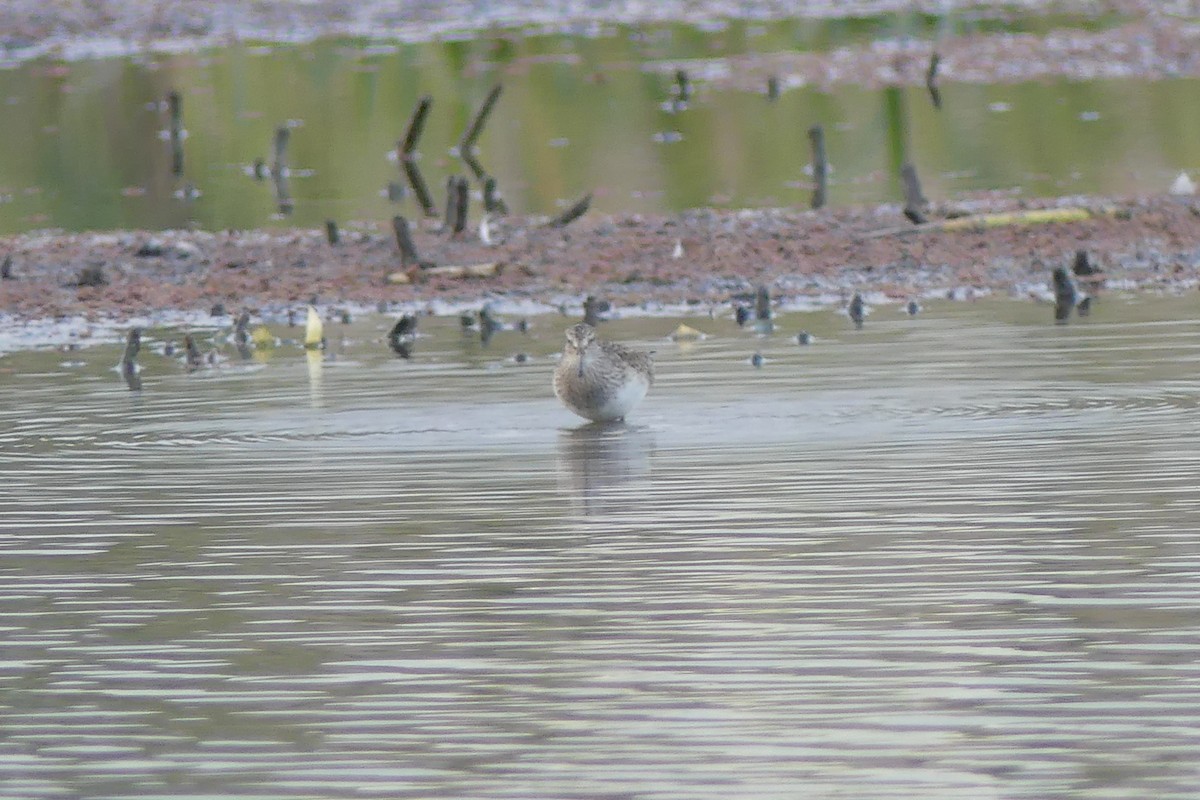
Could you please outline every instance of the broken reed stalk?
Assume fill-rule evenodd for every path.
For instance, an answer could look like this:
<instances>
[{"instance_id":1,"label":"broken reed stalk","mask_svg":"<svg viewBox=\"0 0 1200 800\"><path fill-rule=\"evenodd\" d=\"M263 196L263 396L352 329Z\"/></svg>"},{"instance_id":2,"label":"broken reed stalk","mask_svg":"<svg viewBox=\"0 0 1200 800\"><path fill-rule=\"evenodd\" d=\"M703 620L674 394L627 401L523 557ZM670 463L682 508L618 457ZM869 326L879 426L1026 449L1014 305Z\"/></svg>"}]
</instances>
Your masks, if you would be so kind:
<instances>
[{"instance_id":1,"label":"broken reed stalk","mask_svg":"<svg viewBox=\"0 0 1200 800\"><path fill-rule=\"evenodd\" d=\"M183 143L182 98L178 91L172 89L168 95L169 125L169 133L172 152L172 171L175 176L182 176L184 164Z\"/></svg>"},{"instance_id":2,"label":"broken reed stalk","mask_svg":"<svg viewBox=\"0 0 1200 800\"><path fill-rule=\"evenodd\" d=\"M429 189L423 178L422 174L416 165L415 161L406 160L401 163L414 195L424 214L428 217L436 217L437 209Z\"/></svg>"},{"instance_id":3,"label":"broken reed stalk","mask_svg":"<svg viewBox=\"0 0 1200 800\"><path fill-rule=\"evenodd\" d=\"M981 231L999 227L1076 222L1102 217L1118 217L1119 209L1111 207L1093 209L1078 207L1064 207L1011 212L1001 212L967 216L934 221L919 225L909 225L878 230L863 234L861 238L868 239L915 233Z\"/></svg>"},{"instance_id":4,"label":"broken reed stalk","mask_svg":"<svg viewBox=\"0 0 1200 800\"><path fill-rule=\"evenodd\" d=\"M392 221L396 241L401 254L401 265L406 268L418 266L419 262L417 250L411 236L407 220L402 215L396 215Z\"/></svg>"},{"instance_id":5,"label":"broken reed stalk","mask_svg":"<svg viewBox=\"0 0 1200 800\"><path fill-rule=\"evenodd\" d=\"M820 209L826 204L827 198L828 172L828 164L826 154L823 126L819 124L811 126L808 133L812 149L812 163L814 187L811 203L812 209Z\"/></svg>"},{"instance_id":6,"label":"broken reed stalk","mask_svg":"<svg viewBox=\"0 0 1200 800\"><path fill-rule=\"evenodd\" d=\"M504 215L508 213L507 205L499 193L497 182L493 176L488 176L483 179L483 200L485 212L489 214Z\"/></svg>"},{"instance_id":7,"label":"broken reed stalk","mask_svg":"<svg viewBox=\"0 0 1200 800\"><path fill-rule=\"evenodd\" d=\"M449 232L457 218L457 208L458 196L457 189L458 177L452 175L447 177L446 182L446 200L442 230Z\"/></svg>"},{"instance_id":8,"label":"broken reed stalk","mask_svg":"<svg viewBox=\"0 0 1200 800\"><path fill-rule=\"evenodd\" d=\"M454 190L456 196L455 207L456 212L453 221L452 234L457 235L463 233L467 225L469 205L469 183L465 177L459 177L455 183Z\"/></svg>"},{"instance_id":9,"label":"broken reed stalk","mask_svg":"<svg viewBox=\"0 0 1200 800\"><path fill-rule=\"evenodd\" d=\"M294 209L294 203L291 197L288 178L285 169L273 174L272 179L277 202L278 209L280 214L285 216L290 214Z\"/></svg>"},{"instance_id":10,"label":"broken reed stalk","mask_svg":"<svg viewBox=\"0 0 1200 800\"><path fill-rule=\"evenodd\" d=\"M464 152L460 152L461 159L468 167L477 180L483 181L487 174L485 169L470 150Z\"/></svg>"},{"instance_id":11,"label":"broken reed stalk","mask_svg":"<svg viewBox=\"0 0 1200 800\"><path fill-rule=\"evenodd\" d=\"M432 97L428 95L423 95L414 110L409 122L404 139L398 145L398 154L401 160L406 160L410 159L424 128L425 122L432 104Z\"/></svg>"},{"instance_id":12,"label":"broken reed stalk","mask_svg":"<svg viewBox=\"0 0 1200 800\"><path fill-rule=\"evenodd\" d=\"M549 221L548 227L557 228L561 228L566 226L586 213L590 206L592 199L592 193L589 192L565 210L559 215Z\"/></svg>"},{"instance_id":13,"label":"broken reed stalk","mask_svg":"<svg viewBox=\"0 0 1200 800\"><path fill-rule=\"evenodd\" d=\"M491 90L462 136L459 143L459 149L460 155L470 153L476 142L502 91L502 84L497 84Z\"/></svg>"},{"instance_id":14,"label":"broken reed stalk","mask_svg":"<svg viewBox=\"0 0 1200 800\"><path fill-rule=\"evenodd\" d=\"M678 100L682 102L686 102L690 99L692 92L690 80L686 71L682 69L677 69L675 74L676 82L676 95Z\"/></svg>"},{"instance_id":15,"label":"broken reed stalk","mask_svg":"<svg viewBox=\"0 0 1200 800\"><path fill-rule=\"evenodd\" d=\"M327 240L330 246L337 246L340 241L340 237L337 224L335 220L327 220L325 224Z\"/></svg>"},{"instance_id":16,"label":"broken reed stalk","mask_svg":"<svg viewBox=\"0 0 1200 800\"><path fill-rule=\"evenodd\" d=\"M290 138L290 130L286 125L282 125L276 128L274 139L274 155L271 170L272 175L278 178L283 175L287 168L287 151Z\"/></svg>"},{"instance_id":17,"label":"broken reed stalk","mask_svg":"<svg viewBox=\"0 0 1200 800\"><path fill-rule=\"evenodd\" d=\"M923 196L915 167L911 162L905 162L902 166L900 171L905 199L904 214L913 224L920 225L928 221L923 211L928 202Z\"/></svg>"},{"instance_id":18,"label":"broken reed stalk","mask_svg":"<svg viewBox=\"0 0 1200 800\"><path fill-rule=\"evenodd\" d=\"M929 66L926 75L926 85L930 95L934 108L940 110L942 107L942 103L940 91L936 83L938 70L940 63L940 54L935 50L931 55Z\"/></svg>"}]
</instances>

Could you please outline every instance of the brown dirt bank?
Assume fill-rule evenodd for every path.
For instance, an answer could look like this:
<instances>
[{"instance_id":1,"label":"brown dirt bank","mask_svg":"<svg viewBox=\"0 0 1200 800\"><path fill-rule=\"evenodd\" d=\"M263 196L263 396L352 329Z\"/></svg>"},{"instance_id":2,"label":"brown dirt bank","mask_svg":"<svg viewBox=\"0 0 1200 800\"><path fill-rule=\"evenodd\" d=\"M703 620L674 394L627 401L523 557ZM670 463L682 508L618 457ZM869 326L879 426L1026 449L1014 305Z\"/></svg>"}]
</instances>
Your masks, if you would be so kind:
<instances>
[{"instance_id":1,"label":"brown dirt bank","mask_svg":"<svg viewBox=\"0 0 1200 800\"><path fill-rule=\"evenodd\" d=\"M1066 263L1077 248L1087 248L1112 281L1131 288L1193 288L1200 277L1200 207L1191 198L1154 197L987 203L987 210L1079 205L1117 210L1083 221L953 232L928 232L873 237L868 234L904 223L896 206L805 211L783 209L730 212L705 210L675 215L585 217L565 229L549 229L530 219L506 218L494 225L492 247L481 244L476 233L455 241L429 227L414 233L422 257L443 265L500 262L504 269L493 278L457 279L416 275L414 284L390 285L384 277L400 268L400 258L389 230L365 225L343 231L339 246L329 246L322 231L34 233L0 239L0 261L11 256L12 279L0 281L0 311L24 320L78 315L126 318L170 310L202 310L222 302L227 308L276 309L318 297L322 303L424 302L432 299L467 303L498 295L552 302L565 295L600 293L625 306L646 303L720 303L760 283L771 284L779 297L822 296L853 290L879 291L897 297L955 287L1026 292L1031 284L1045 284L1051 267ZM98 266L103 284L79 286L81 272Z\"/></svg>"}]
</instances>

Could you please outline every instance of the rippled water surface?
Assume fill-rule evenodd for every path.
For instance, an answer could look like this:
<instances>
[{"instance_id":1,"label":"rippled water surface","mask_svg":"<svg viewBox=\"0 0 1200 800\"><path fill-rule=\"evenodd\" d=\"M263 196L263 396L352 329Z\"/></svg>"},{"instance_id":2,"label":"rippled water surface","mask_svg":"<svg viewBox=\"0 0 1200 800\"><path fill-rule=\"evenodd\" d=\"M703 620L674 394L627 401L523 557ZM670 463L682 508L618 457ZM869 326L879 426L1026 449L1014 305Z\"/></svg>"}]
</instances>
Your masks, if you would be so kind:
<instances>
[{"instance_id":1,"label":"rippled water surface","mask_svg":"<svg viewBox=\"0 0 1200 800\"><path fill-rule=\"evenodd\" d=\"M337 359L313 363L291 346L190 376L156 353L144 352L143 390L131 393L112 370L117 346L0 357L0 796L67 797L882 798L1194 798L1200 781L1200 335L1192 299L1110 297L1083 324L1054 328L1048 307L1013 302L935 303L916 320L881 306L859 333L833 311L785 314L769 339L705 317L689 321L713 336L688 347L664 340L677 319L608 322L606 335L657 349L660 381L627 427L583 428L552 399L548 379L564 320L535 317L531 334L500 332L485 349L452 320L426 320L412 361L397 360L382 346L382 319L333 329ZM789 337L803 326L819 338L804 349ZM760 370L746 360L757 349L768 359Z\"/></svg>"}]
</instances>

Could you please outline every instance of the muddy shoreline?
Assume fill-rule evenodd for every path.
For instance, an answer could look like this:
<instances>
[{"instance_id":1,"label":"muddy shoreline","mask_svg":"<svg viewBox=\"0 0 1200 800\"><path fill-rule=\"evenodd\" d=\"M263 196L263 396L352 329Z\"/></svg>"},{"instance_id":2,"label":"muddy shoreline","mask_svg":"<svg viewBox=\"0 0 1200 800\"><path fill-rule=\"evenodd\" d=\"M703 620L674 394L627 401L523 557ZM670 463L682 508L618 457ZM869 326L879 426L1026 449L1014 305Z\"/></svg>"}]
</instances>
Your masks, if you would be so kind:
<instances>
[{"instance_id":1,"label":"muddy shoreline","mask_svg":"<svg viewBox=\"0 0 1200 800\"><path fill-rule=\"evenodd\" d=\"M1052 268L1069 263L1076 249L1087 249L1113 286L1133 290L1188 291L1200 284L1200 207L1194 199L1164 196L1135 198L1065 198L1040 202L986 201L968 207L974 213L1050 208L1087 208L1095 214L1087 220L955 231L910 232L897 205L820 210L770 209L631 216L588 215L562 230L546 227L543 219L506 217L491 224L489 247L473 228L457 238L441 233L435 221L417 227L414 237L422 259L442 266L498 264L497 275L481 278L437 276L422 269L402 270L400 253L390 231L369 223L345 228L336 247L319 230L201 232L191 231L62 233L37 232L0 239L0 261L10 257L11 278L0 282L0 310L12 321L72 318L117 321L153 317L168 311L205 312L215 306L267 315L317 299L319 304L475 304L498 299L551 305L587 294L601 295L626 308L672 305L719 306L763 283L779 298L832 302L856 290L896 299L954 290L1030 295L1044 292Z\"/></svg>"}]
</instances>

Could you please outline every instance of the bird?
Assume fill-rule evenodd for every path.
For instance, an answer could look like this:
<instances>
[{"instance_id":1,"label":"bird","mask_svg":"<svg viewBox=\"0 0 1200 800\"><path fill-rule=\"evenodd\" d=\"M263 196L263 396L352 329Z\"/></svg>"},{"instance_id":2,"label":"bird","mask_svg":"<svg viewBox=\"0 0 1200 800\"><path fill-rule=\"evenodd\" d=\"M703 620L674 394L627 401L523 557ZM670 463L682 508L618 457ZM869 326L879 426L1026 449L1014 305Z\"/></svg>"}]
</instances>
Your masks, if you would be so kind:
<instances>
[{"instance_id":1,"label":"bird","mask_svg":"<svg viewBox=\"0 0 1200 800\"><path fill-rule=\"evenodd\" d=\"M813 337L808 331L802 331L797 334L796 340L799 345L805 346L811 344Z\"/></svg>"},{"instance_id":2,"label":"bird","mask_svg":"<svg viewBox=\"0 0 1200 800\"><path fill-rule=\"evenodd\" d=\"M1059 267L1054 270L1052 275L1055 298L1055 320L1057 324L1067 324L1072 310L1075 306L1077 301L1077 291L1068 271L1065 267Z\"/></svg>"},{"instance_id":3,"label":"bird","mask_svg":"<svg viewBox=\"0 0 1200 800\"><path fill-rule=\"evenodd\" d=\"M618 344L597 339L595 328L587 323L579 323L566 330L566 342L562 356L554 372L553 385L555 394L568 409L579 416L594 422L621 421L645 396L655 379L652 353L635 351Z\"/></svg>"},{"instance_id":4,"label":"bird","mask_svg":"<svg viewBox=\"0 0 1200 800\"><path fill-rule=\"evenodd\" d=\"M910 299L906 305L906 311L908 315L914 317L921 311L921 307L916 299Z\"/></svg>"},{"instance_id":5,"label":"bird","mask_svg":"<svg viewBox=\"0 0 1200 800\"><path fill-rule=\"evenodd\" d=\"M865 304L861 294L856 291L848 307L848 315L855 325L856 329L862 329L865 316Z\"/></svg>"},{"instance_id":6,"label":"bird","mask_svg":"<svg viewBox=\"0 0 1200 800\"><path fill-rule=\"evenodd\" d=\"M412 347L415 336L417 321L415 316L411 314L404 314L389 331L387 339L390 347L399 357L407 359L411 357Z\"/></svg>"}]
</instances>

